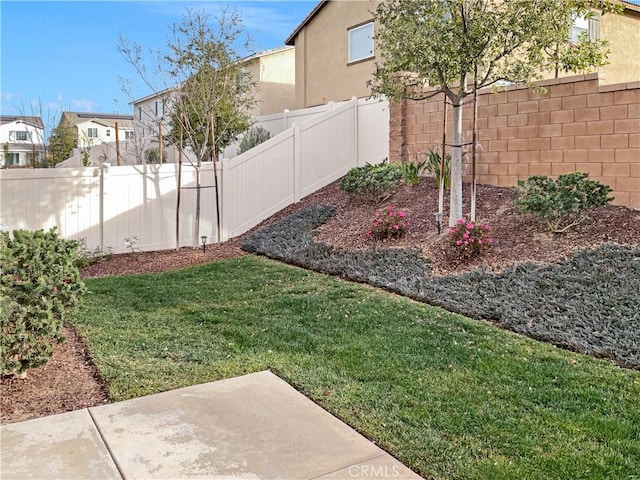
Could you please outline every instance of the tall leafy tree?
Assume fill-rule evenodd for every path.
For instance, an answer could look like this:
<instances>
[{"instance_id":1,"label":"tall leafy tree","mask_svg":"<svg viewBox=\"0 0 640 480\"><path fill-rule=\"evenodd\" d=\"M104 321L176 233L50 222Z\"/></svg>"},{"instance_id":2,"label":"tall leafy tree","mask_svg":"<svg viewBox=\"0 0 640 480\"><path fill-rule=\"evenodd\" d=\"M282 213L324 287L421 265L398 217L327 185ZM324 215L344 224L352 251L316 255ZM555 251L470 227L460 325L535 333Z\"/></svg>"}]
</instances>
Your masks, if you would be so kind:
<instances>
[{"instance_id":1,"label":"tall leafy tree","mask_svg":"<svg viewBox=\"0 0 640 480\"><path fill-rule=\"evenodd\" d=\"M47 165L54 166L70 157L73 150L76 145L73 128L59 125L51 130L51 133L48 140L48 146Z\"/></svg>"},{"instance_id":2,"label":"tall leafy tree","mask_svg":"<svg viewBox=\"0 0 640 480\"><path fill-rule=\"evenodd\" d=\"M587 42L578 43L575 48L587 45L591 50L591 54L565 54L564 46L568 41L569 30L576 15L587 14L591 8L599 7L606 11L612 10L608 1L602 0L388 0L379 5L374 15L380 26L376 39L381 55L370 85L374 94L383 94L396 101L404 98L423 99L444 93L453 107L451 186L449 224L453 227L457 219L462 218L462 112L467 98L479 89L504 81L532 85L551 69L560 68L567 71L584 70L591 65L600 65L606 56L604 44L594 45Z\"/></svg>"}]
</instances>

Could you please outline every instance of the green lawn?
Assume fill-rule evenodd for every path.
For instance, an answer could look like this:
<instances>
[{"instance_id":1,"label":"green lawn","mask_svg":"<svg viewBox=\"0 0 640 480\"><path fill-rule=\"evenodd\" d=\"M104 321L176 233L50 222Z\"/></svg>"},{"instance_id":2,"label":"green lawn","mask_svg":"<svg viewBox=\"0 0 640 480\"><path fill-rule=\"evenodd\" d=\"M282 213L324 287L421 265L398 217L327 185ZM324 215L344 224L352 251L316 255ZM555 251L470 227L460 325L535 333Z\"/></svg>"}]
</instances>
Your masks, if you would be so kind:
<instances>
[{"instance_id":1,"label":"green lawn","mask_svg":"<svg viewBox=\"0 0 640 480\"><path fill-rule=\"evenodd\" d=\"M640 372L613 367L609 362L558 349L473 320L376 289L250 256L161 274L89 280L76 327L85 338L102 377L108 382L111 399L115 401L266 369L272 371L421 474L441 479L555 479L634 479L640 464Z\"/></svg>"}]
</instances>

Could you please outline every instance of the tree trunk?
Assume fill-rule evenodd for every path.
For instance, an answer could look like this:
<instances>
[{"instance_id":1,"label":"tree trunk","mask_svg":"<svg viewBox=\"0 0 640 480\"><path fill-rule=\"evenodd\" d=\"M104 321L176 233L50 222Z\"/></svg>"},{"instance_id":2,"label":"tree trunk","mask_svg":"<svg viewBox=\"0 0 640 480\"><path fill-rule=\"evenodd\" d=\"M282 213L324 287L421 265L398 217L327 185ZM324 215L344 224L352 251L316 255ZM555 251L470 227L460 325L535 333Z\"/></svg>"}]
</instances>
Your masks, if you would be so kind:
<instances>
[{"instance_id":1,"label":"tree trunk","mask_svg":"<svg viewBox=\"0 0 640 480\"><path fill-rule=\"evenodd\" d=\"M195 167L196 173L196 205L194 223L194 232L193 247L195 248L199 246L200 228L201 199L201 166L199 161L199 164Z\"/></svg>"},{"instance_id":2,"label":"tree trunk","mask_svg":"<svg viewBox=\"0 0 640 480\"><path fill-rule=\"evenodd\" d=\"M453 133L452 137L453 143L452 149L451 168L450 208L449 211L449 226L454 227L458 219L462 218L462 123L463 103L461 97L456 97L452 99L453 111Z\"/></svg>"},{"instance_id":3,"label":"tree trunk","mask_svg":"<svg viewBox=\"0 0 640 480\"><path fill-rule=\"evenodd\" d=\"M446 139L447 117L447 109L448 99L445 93L443 103L444 112L443 110L443 125L442 148L441 156L440 161L440 178L439 185L438 208L438 212L444 216L444 199L445 179L446 157Z\"/></svg>"}]
</instances>

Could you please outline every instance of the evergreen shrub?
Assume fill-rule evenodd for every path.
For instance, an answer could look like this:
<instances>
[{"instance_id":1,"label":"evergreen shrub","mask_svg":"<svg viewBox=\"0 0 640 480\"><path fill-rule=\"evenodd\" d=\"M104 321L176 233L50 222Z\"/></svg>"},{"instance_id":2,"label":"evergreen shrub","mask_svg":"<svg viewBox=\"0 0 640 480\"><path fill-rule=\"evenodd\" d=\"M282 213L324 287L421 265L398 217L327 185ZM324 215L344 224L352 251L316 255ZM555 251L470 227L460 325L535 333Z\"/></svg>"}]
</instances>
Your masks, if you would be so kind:
<instances>
[{"instance_id":1,"label":"evergreen shrub","mask_svg":"<svg viewBox=\"0 0 640 480\"><path fill-rule=\"evenodd\" d=\"M46 232L42 230L37 231L15 230L11 236L7 233L0 233L0 310L1 314L0 369L3 374L13 374L46 364L52 354L54 345L62 340L62 326L78 303L80 295L84 294L85 288L76 265L79 242L60 239L53 228Z\"/></svg>"},{"instance_id":2,"label":"evergreen shrub","mask_svg":"<svg viewBox=\"0 0 640 480\"><path fill-rule=\"evenodd\" d=\"M390 164L385 162L376 165L366 164L365 166L352 168L347 173L340 181L340 188L347 193L365 197L375 204L378 204L391 196L396 190L400 181L404 175L402 164Z\"/></svg>"},{"instance_id":3,"label":"evergreen shrub","mask_svg":"<svg viewBox=\"0 0 640 480\"><path fill-rule=\"evenodd\" d=\"M561 233L585 220L590 209L604 205L614 199L608 196L612 189L608 186L596 181L588 179L588 173L575 172L561 175L554 181L546 176L531 176L525 181L520 180L514 190L516 197L514 202L519 214L529 213L538 216L546 222L550 231L556 233Z\"/></svg>"}]
</instances>

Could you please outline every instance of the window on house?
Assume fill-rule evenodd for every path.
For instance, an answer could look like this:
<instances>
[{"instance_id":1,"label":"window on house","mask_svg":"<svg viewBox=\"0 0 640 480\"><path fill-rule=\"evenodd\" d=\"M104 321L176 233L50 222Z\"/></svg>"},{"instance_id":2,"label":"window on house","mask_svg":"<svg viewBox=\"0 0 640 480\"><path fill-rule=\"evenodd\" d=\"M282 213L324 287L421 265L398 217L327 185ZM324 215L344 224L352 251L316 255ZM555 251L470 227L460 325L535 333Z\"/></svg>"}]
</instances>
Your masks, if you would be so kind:
<instances>
[{"instance_id":1,"label":"window on house","mask_svg":"<svg viewBox=\"0 0 640 480\"><path fill-rule=\"evenodd\" d=\"M597 12L593 12L587 16L585 15L575 15L569 34L570 42L577 43L582 34L587 34L590 41L594 41L598 39L600 35L599 30L599 15Z\"/></svg>"},{"instance_id":2,"label":"window on house","mask_svg":"<svg viewBox=\"0 0 640 480\"><path fill-rule=\"evenodd\" d=\"M373 35L374 25L372 21L368 23L352 28L348 30L348 62L350 63L374 57L374 48Z\"/></svg>"},{"instance_id":3,"label":"window on house","mask_svg":"<svg viewBox=\"0 0 640 480\"><path fill-rule=\"evenodd\" d=\"M125 133L125 140L129 140L134 139L134 132L129 130L126 130Z\"/></svg>"},{"instance_id":4,"label":"window on house","mask_svg":"<svg viewBox=\"0 0 640 480\"><path fill-rule=\"evenodd\" d=\"M155 102L155 113L156 117L159 117L163 115L164 111L164 105L162 100L160 100Z\"/></svg>"},{"instance_id":5,"label":"window on house","mask_svg":"<svg viewBox=\"0 0 640 480\"><path fill-rule=\"evenodd\" d=\"M141 120L142 120L142 107L140 107L142 106L138 107L138 119Z\"/></svg>"},{"instance_id":6,"label":"window on house","mask_svg":"<svg viewBox=\"0 0 640 480\"><path fill-rule=\"evenodd\" d=\"M110 129L107 129L106 132L106 136L109 137L110 135Z\"/></svg>"},{"instance_id":7,"label":"window on house","mask_svg":"<svg viewBox=\"0 0 640 480\"><path fill-rule=\"evenodd\" d=\"M9 134L9 141L26 141L31 140L31 132L25 131L10 131Z\"/></svg>"},{"instance_id":8,"label":"window on house","mask_svg":"<svg viewBox=\"0 0 640 480\"><path fill-rule=\"evenodd\" d=\"M19 165L20 163L19 159L20 159L19 153L6 153L4 154L5 166L12 166Z\"/></svg>"},{"instance_id":9,"label":"window on house","mask_svg":"<svg viewBox=\"0 0 640 480\"><path fill-rule=\"evenodd\" d=\"M97 138L98 136L98 129L96 128L88 128L87 131L87 137L90 138Z\"/></svg>"},{"instance_id":10,"label":"window on house","mask_svg":"<svg viewBox=\"0 0 640 480\"><path fill-rule=\"evenodd\" d=\"M570 37L571 41L575 43L578 42L580 36L584 33L588 33L589 22L584 15L580 15L575 17L572 25L570 33Z\"/></svg>"}]
</instances>

